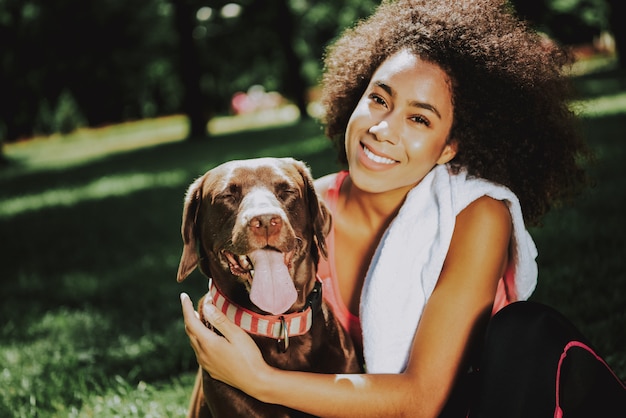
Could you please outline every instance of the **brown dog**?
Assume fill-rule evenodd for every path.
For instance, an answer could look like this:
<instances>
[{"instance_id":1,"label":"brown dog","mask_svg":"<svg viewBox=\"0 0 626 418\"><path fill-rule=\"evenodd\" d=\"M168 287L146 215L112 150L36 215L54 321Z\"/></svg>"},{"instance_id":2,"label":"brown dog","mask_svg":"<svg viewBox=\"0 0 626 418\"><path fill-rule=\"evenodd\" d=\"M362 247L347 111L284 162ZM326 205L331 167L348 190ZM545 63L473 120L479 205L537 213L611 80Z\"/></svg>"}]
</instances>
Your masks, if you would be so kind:
<instances>
[{"instance_id":1,"label":"brown dog","mask_svg":"<svg viewBox=\"0 0 626 418\"><path fill-rule=\"evenodd\" d=\"M277 368L324 373L351 373L360 372L352 342L322 299L320 283L315 276L320 253L326 255L325 238L331 226L330 214L315 192L311 175L305 164L290 158L261 158L227 162L209 171L189 187L184 204L182 231L184 246L177 277L180 283L197 267L210 279L210 291L203 298L208 298L235 322L251 334L269 364ZM213 379L200 369L196 382L189 415L195 417L279 417L304 416L298 412L281 406L262 403L231 387ZM201 316L204 302L200 301L198 310Z\"/></svg>"}]
</instances>

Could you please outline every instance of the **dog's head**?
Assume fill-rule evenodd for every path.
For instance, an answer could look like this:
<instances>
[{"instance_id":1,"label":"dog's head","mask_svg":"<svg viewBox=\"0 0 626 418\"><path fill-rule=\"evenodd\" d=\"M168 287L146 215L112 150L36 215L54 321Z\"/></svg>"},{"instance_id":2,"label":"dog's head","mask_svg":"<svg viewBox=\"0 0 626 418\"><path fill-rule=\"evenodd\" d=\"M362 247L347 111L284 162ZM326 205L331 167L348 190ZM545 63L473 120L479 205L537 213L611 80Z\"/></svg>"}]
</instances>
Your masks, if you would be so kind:
<instances>
[{"instance_id":1,"label":"dog's head","mask_svg":"<svg viewBox=\"0 0 626 418\"><path fill-rule=\"evenodd\" d=\"M289 158L260 158L227 162L211 170L191 184L186 195L181 229L184 245L177 276L179 282L183 280L198 266L207 277L212 277L221 291L242 303L242 289L246 289L246 295L261 311L278 314L303 304L313 285L319 254L326 256L325 238L330 230L331 218L326 206L318 199L308 167L302 162Z\"/></svg>"}]
</instances>

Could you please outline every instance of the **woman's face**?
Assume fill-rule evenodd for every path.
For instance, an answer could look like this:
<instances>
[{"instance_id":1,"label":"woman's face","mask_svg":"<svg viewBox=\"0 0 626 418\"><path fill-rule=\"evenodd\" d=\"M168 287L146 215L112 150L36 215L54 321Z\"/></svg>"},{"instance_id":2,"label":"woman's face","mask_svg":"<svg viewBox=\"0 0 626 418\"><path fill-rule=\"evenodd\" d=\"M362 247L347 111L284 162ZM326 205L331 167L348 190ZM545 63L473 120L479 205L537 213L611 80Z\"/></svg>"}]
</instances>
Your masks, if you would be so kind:
<instances>
[{"instance_id":1,"label":"woman's face","mask_svg":"<svg viewBox=\"0 0 626 418\"><path fill-rule=\"evenodd\" d=\"M374 73L367 88L349 119L346 132L345 143L351 179L358 188L368 192L377 193L404 188L409 189L415 185L437 164L443 164L451 160L457 152L453 141L447 142L453 119L452 98L447 76L441 68L434 64L422 60L408 51L403 50L387 58Z\"/></svg>"}]
</instances>

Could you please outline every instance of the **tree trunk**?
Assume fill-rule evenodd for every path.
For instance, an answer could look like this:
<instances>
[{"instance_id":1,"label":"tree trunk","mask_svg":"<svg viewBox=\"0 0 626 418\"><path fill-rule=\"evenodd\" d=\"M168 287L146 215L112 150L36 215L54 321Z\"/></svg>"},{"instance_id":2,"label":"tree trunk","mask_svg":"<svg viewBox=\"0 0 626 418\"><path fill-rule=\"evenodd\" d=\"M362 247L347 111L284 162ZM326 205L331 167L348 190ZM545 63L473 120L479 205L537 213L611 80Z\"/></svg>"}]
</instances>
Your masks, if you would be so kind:
<instances>
[{"instance_id":1,"label":"tree trunk","mask_svg":"<svg viewBox=\"0 0 626 418\"><path fill-rule=\"evenodd\" d=\"M0 137L0 168L3 166L8 164L8 161L6 157L5 158L4 147L4 142L3 138Z\"/></svg>"},{"instance_id":2,"label":"tree trunk","mask_svg":"<svg viewBox=\"0 0 626 418\"><path fill-rule=\"evenodd\" d=\"M195 24L194 15L195 9L185 0L174 0L173 3L175 11L175 22L176 28L179 38L179 72L183 86L182 110L189 117L189 130L188 139L192 140L205 138L209 136L207 129L209 118L208 111L205 110L205 102L200 88L201 72L200 64L195 42L192 35Z\"/></svg>"},{"instance_id":3,"label":"tree trunk","mask_svg":"<svg viewBox=\"0 0 626 418\"><path fill-rule=\"evenodd\" d=\"M626 16L626 2L623 0L608 0L609 6L610 6L609 17L610 30L614 37L616 50L620 69L626 69L626 27L623 20L624 16Z\"/></svg>"},{"instance_id":4,"label":"tree trunk","mask_svg":"<svg viewBox=\"0 0 626 418\"><path fill-rule=\"evenodd\" d=\"M277 16L276 28L285 60L286 64L285 85L286 94L292 98L299 109L301 119L305 119L309 117L307 110L308 100L308 91L307 84L301 72L302 68L302 61L293 48L294 30L295 23L293 14L289 8L288 0L279 0L277 6Z\"/></svg>"}]
</instances>

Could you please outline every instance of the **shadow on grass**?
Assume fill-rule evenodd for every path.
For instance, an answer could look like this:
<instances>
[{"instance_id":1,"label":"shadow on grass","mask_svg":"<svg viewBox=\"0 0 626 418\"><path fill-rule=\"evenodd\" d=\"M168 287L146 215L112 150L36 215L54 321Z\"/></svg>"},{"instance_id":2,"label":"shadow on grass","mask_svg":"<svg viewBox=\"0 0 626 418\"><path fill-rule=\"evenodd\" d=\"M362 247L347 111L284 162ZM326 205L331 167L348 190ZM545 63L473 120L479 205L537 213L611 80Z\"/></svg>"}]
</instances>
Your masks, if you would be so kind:
<instances>
[{"instance_id":1,"label":"shadow on grass","mask_svg":"<svg viewBox=\"0 0 626 418\"><path fill-rule=\"evenodd\" d=\"M531 230L539 251L539 283L532 299L547 303L560 310L577 325L603 355L622 379L626 378L626 273L624 267L624 252L626 248L626 220L623 215L626 208L626 146L624 135L626 128L626 112L609 116L584 119L585 133L598 159L588 170L594 184L571 204L553 211L546 216L542 227Z\"/></svg>"},{"instance_id":2,"label":"shadow on grass","mask_svg":"<svg viewBox=\"0 0 626 418\"><path fill-rule=\"evenodd\" d=\"M626 91L626 69L612 68L605 69L575 77L573 79L575 87L579 95L585 99L591 99Z\"/></svg>"}]
</instances>

